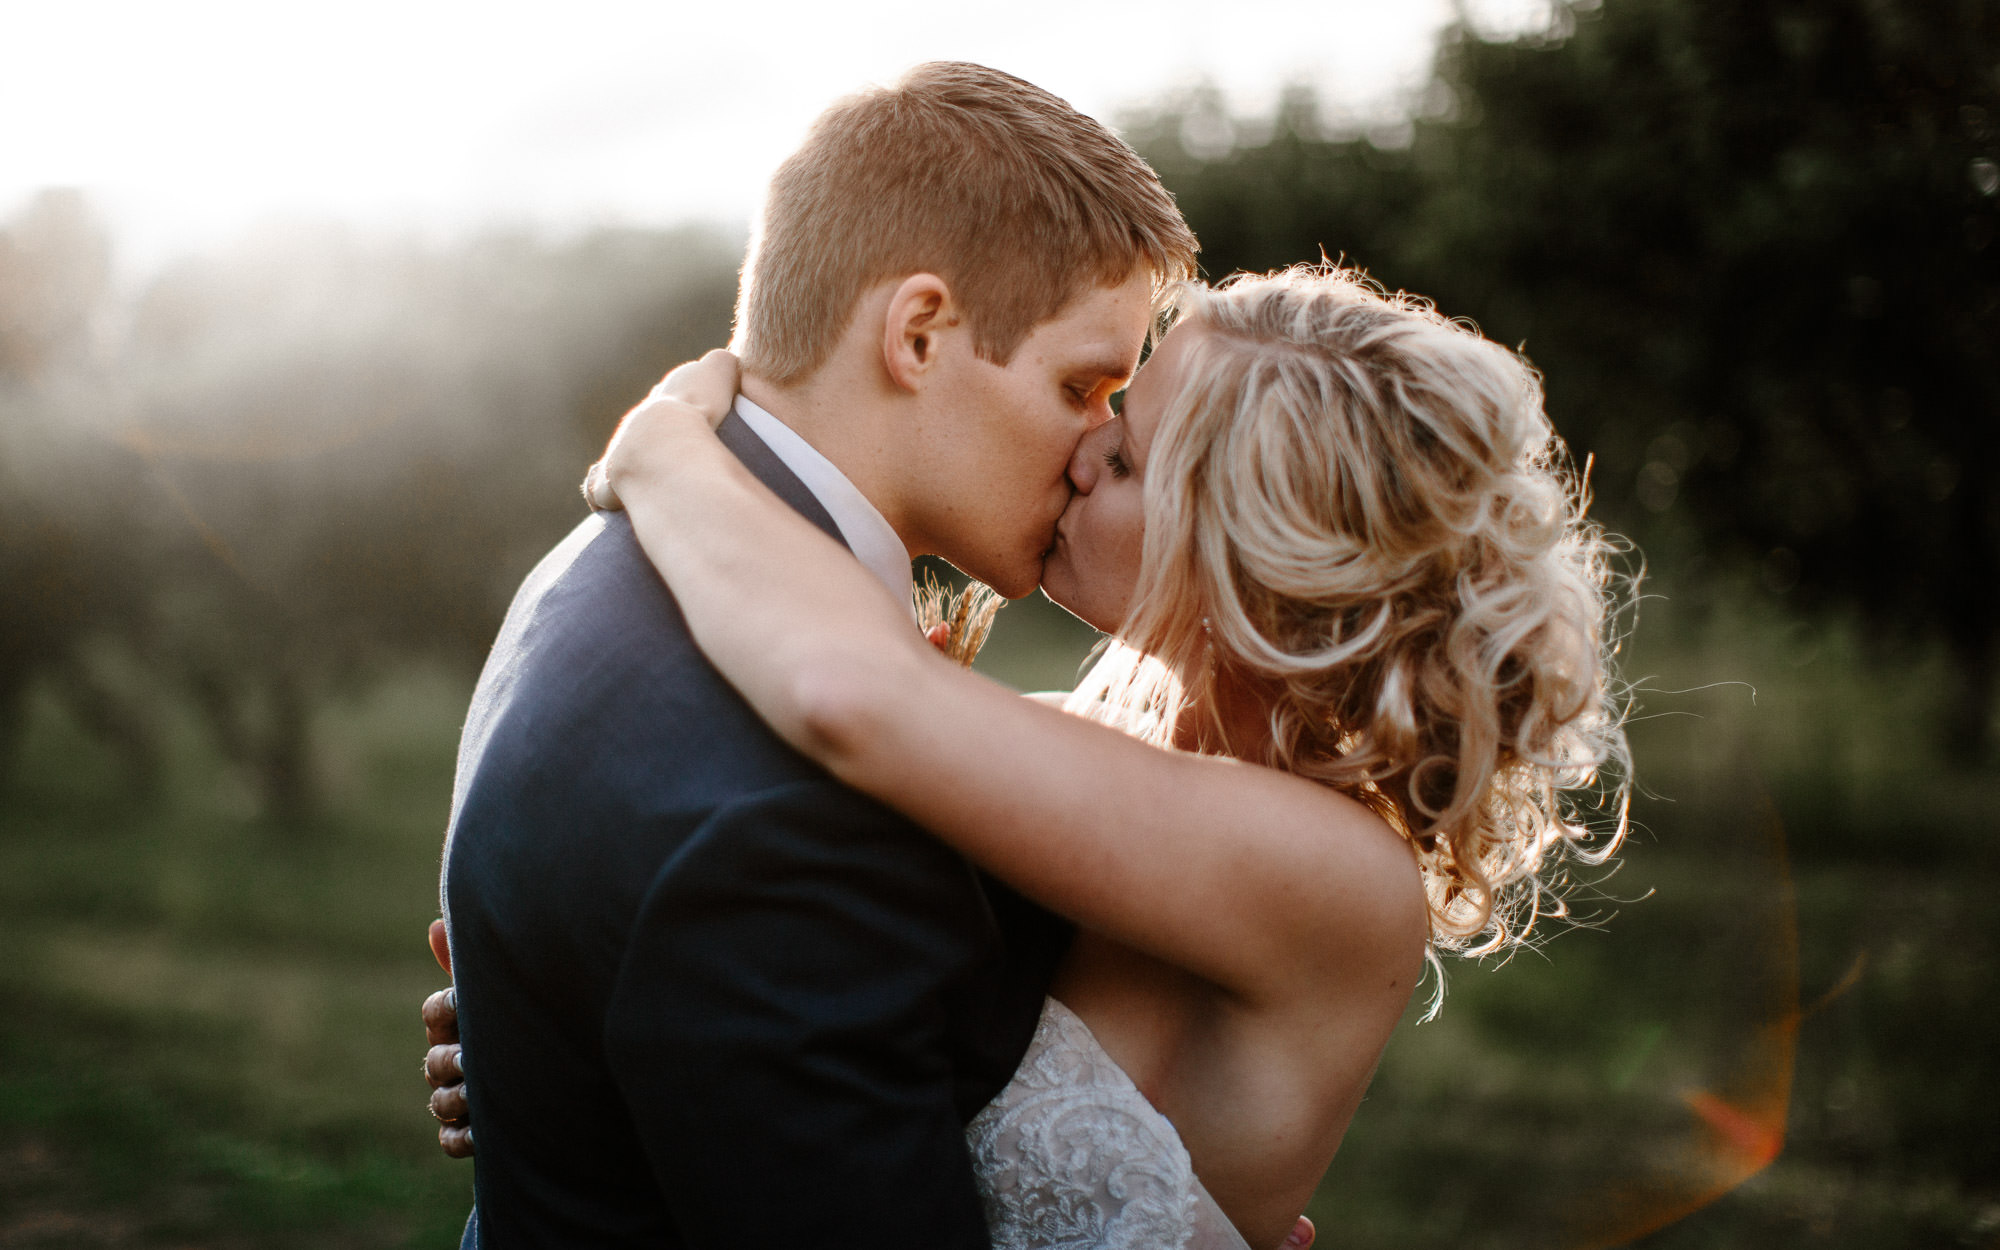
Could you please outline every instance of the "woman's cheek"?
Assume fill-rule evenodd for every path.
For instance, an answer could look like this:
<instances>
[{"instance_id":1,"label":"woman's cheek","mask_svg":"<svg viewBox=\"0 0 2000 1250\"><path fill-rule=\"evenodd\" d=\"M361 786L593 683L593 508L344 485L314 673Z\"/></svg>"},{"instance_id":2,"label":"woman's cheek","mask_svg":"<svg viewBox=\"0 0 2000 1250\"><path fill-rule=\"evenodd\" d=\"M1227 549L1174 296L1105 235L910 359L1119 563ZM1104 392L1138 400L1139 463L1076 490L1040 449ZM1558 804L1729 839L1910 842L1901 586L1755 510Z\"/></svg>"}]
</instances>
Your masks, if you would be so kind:
<instances>
[{"instance_id":1,"label":"woman's cheek","mask_svg":"<svg viewBox=\"0 0 2000 1250\"><path fill-rule=\"evenodd\" d=\"M1143 556L1144 532L1143 508L1139 500L1134 500L1121 519L1118 552L1119 571L1125 583L1128 596L1131 588L1136 586Z\"/></svg>"}]
</instances>

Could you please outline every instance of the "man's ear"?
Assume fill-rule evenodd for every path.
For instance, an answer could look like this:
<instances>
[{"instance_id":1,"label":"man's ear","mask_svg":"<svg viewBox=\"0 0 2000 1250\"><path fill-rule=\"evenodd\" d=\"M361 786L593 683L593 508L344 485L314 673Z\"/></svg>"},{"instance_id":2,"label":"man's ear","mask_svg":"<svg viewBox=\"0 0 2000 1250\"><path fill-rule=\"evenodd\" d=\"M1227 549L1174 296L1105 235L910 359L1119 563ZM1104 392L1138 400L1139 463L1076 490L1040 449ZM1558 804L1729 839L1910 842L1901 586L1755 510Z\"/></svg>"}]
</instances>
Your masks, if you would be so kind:
<instances>
[{"instance_id":1,"label":"man's ear","mask_svg":"<svg viewBox=\"0 0 2000 1250\"><path fill-rule=\"evenodd\" d=\"M936 274L920 273L905 278L892 293L884 313L882 348L885 367L895 386L914 392L937 361L940 335L962 322L948 285Z\"/></svg>"}]
</instances>

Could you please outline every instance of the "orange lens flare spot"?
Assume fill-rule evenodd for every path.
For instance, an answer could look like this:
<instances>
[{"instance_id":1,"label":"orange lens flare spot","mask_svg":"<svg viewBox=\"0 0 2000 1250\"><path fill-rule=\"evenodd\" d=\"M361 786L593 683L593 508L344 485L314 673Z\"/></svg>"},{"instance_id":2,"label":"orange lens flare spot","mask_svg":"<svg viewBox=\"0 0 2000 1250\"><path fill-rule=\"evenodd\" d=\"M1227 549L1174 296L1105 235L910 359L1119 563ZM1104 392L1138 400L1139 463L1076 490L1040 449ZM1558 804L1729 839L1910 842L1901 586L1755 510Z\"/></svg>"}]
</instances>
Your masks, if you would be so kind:
<instances>
[{"instance_id":1,"label":"orange lens flare spot","mask_svg":"<svg viewBox=\"0 0 2000 1250\"><path fill-rule=\"evenodd\" d=\"M1715 1132L1747 1174L1760 1171L1775 1159L1782 1150L1784 1141L1783 1123L1738 1107L1707 1091L1692 1091L1683 1095L1683 1099L1694 1113Z\"/></svg>"}]
</instances>

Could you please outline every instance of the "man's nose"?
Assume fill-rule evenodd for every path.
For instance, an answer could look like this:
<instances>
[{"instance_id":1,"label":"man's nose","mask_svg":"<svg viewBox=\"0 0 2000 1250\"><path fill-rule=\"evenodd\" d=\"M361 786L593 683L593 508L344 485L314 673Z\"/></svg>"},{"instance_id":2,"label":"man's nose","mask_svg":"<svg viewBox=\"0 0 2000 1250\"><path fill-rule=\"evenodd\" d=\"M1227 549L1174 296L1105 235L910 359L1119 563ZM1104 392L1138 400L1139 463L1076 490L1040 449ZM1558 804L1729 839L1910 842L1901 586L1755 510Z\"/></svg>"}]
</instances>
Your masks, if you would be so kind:
<instances>
[{"instance_id":1,"label":"man's nose","mask_svg":"<svg viewBox=\"0 0 2000 1250\"><path fill-rule=\"evenodd\" d=\"M1112 406L1110 394L1103 394L1085 408L1088 428L1094 430L1113 420L1118 414L1116 409Z\"/></svg>"}]
</instances>

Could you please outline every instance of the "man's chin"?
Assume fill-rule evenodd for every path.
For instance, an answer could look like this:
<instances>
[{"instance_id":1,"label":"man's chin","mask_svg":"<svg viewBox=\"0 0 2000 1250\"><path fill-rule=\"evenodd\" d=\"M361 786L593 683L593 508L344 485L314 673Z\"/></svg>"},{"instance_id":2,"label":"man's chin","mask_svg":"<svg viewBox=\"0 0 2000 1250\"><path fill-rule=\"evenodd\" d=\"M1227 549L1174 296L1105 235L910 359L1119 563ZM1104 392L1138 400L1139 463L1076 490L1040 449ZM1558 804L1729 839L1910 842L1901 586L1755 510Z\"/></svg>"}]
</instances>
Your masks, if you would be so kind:
<instances>
[{"instance_id":1,"label":"man's chin","mask_svg":"<svg viewBox=\"0 0 2000 1250\"><path fill-rule=\"evenodd\" d=\"M1041 560L1037 559L1008 570L1006 575L981 579L998 594L1009 600L1020 599L1034 592L1040 584L1043 565Z\"/></svg>"}]
</instances>

